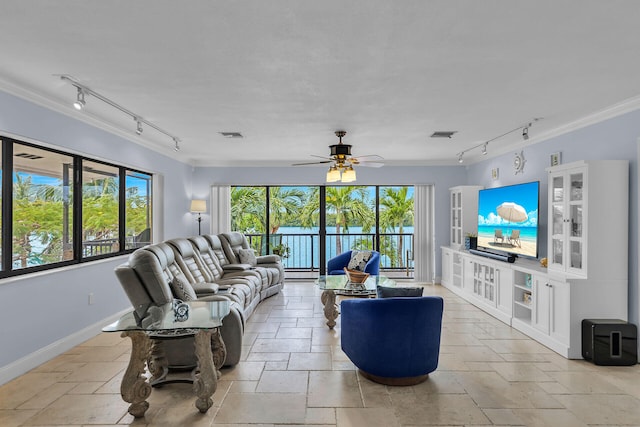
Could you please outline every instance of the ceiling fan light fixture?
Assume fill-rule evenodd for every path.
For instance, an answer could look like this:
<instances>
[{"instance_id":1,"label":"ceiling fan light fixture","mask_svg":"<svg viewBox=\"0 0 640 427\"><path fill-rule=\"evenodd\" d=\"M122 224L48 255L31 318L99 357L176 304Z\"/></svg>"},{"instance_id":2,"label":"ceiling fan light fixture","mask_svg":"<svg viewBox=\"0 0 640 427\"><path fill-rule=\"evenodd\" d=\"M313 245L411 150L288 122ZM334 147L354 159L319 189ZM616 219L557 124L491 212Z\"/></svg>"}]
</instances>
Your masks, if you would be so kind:
<instances>
[{"instance_id":1,"label":"ceiling fan light fixture","mask_svg":"<svg viewBox=\"0 0 640 427\"><path fill-rule=\"evenodd\" d=\"M342 173L342 182L352 182L356 181L356 172L351 165Z\"/></svg>"},{"instance_id":2,"label":"ceiling fan light fixture","mask_svg":"<svg viewBox=\"0 0 640 427\"><path fill-rule=\"evenodd\" d=\"M338 170L335 166L331 166L328 171L326 177L326 181L329 182L337 182L341 180L341 175L340 170Z\"/></svg>"}]
</instances>

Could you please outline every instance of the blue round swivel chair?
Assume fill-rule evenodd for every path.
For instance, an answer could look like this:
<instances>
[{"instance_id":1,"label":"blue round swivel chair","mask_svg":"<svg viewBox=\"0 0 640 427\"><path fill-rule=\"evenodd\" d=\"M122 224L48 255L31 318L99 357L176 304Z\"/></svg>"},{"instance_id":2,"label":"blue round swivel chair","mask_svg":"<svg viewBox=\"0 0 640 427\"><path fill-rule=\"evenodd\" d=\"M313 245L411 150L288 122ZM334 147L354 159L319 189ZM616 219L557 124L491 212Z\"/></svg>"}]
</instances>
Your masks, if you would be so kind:
<instances>
[{"instance_id":1,"label":"blue round swivel chair","mask_svg":"<svg viewBox=\"0 0 640 427\"><path fill-rule=\"evenodd\" d=\"M425 381L429 373L434 371L438 365L444 300L439 296L367 299L350 299L341 301L341 343L342 349L364 377L376 382L388 385L413 385Z\"/></svg>"},{"instance_id":2,"label":"blue round swivel chair","mask_svg":"<svg viewBox=\"0 0 640 427\"><path fill-rule=\"evenodd\" d=\"M332 275L345 275L344 268L348 266L353 251L349 250L340 254L335 257L328 260L327 263L327 274ZM371 275L378 275L380 266L380 254L376 251L371 251L372 253L371 257L366 264L363 272L368 273Z\"/></svg>"}]
</instances>

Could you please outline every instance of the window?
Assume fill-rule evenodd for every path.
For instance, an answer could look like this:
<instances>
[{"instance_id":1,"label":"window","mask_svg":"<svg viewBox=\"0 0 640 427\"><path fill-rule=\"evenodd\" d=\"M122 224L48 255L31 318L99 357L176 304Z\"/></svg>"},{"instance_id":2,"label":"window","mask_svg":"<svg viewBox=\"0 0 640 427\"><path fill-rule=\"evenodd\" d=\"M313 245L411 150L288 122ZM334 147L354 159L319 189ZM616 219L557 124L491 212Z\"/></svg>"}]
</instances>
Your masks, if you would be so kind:
<instances>
[{"instance_id":1,"label":"window","mask_svg":"<svg viewBox=\"0 0 640 427\"><path fill-rule=\"evenodd\" d=\"M126 238L126 249L131 249L141 247L151 243L151 230L152 226L151 205L151 189L152 179L151 175L139 172L131 171L126 171L126 192L125 196L126 206L125 216Z\"/></svg>"},{"instance_id":2,"label":"window","mask_svg":"<svg viewBox=\"0 0 640 427\"><path fill-rule=\"evenodd\" d=\"M92 161L82 160L82 257L90 257L119 251L119 170L115 167Z\"/></svg>"},{"instance_id":3,"label":"window","mask_svg":"<svg viewBox=\"0 0 640 427\"><path fill-rule=\"evenodd\" d=\"M151 200L152 176L149 174L59 151L41 147L8 138L2 138L2 162L0 196L2 208L0 242L1 277L21 274L118 254L130 251L151 241Z\"/></svg>"},{"instance_id":4,"label":"window","mask_svg":"<svg viewBox=\"0 0 640 427\"><path fill-rule=\"evenodd\" d=\"M408 275L413 269L413 242L414 188L410 186L271 186L267 187L231 187L232 230L243 232L249 239L253 248L262 254L273 253L286 254L282 264L289 270L314 271L326 264L326 260L342 252L353 249L374 249L380 251L382 268L386 271L397 271Z\"/></svg>"},{"instance_id":5,"label":"window","mask_svg":"<svg viewBox=\"0 0 640 427\"><path fill-rule=\"evenodd\" d=\"M73 157L20 144L13 144L13 174L12 209L13 213L12 230L12 269L16 270L73 259L73 200L70 187L73 175Z\"/></svg>"}]
</instances>

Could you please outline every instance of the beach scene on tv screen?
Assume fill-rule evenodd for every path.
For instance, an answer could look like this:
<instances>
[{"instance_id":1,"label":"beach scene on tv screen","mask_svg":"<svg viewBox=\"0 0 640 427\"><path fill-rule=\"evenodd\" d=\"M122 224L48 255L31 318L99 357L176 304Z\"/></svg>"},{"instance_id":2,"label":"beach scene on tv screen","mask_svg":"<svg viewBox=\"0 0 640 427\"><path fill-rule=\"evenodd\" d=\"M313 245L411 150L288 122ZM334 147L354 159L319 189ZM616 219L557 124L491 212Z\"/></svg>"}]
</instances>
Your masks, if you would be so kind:
<instances>
[{"instance_id":1,"label":"beach scene on tv screen","mask_svg":"<svg viewBox=\"0 0 640 427\"><path fill-rule=\"evenodd\" d=\"M528 183L482 190L479 193L477 246L485 248L532 257L537 257L538 207L538 182Z\"/></svg>"}]
</instances>

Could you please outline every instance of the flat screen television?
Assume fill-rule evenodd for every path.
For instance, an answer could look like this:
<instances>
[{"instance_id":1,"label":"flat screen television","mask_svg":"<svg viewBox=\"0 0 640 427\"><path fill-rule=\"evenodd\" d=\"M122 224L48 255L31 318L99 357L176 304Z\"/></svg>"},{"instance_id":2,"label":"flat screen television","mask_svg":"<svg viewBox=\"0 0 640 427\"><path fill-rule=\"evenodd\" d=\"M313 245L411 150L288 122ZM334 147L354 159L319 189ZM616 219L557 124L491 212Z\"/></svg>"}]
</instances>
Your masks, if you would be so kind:
<instances>
[{"instance_id":1,"label":"flat screen television","mask_svg":"<svg viewBox=\"0 0 640 427\"><path fill-rule=\"evenodd\" d=\"M477 243L478 249L496 253L505 253L532 258L538 258L538 237L539 181L526 183L480 190L478 196L478 224Z\"/></svg>"}]
</instances>

